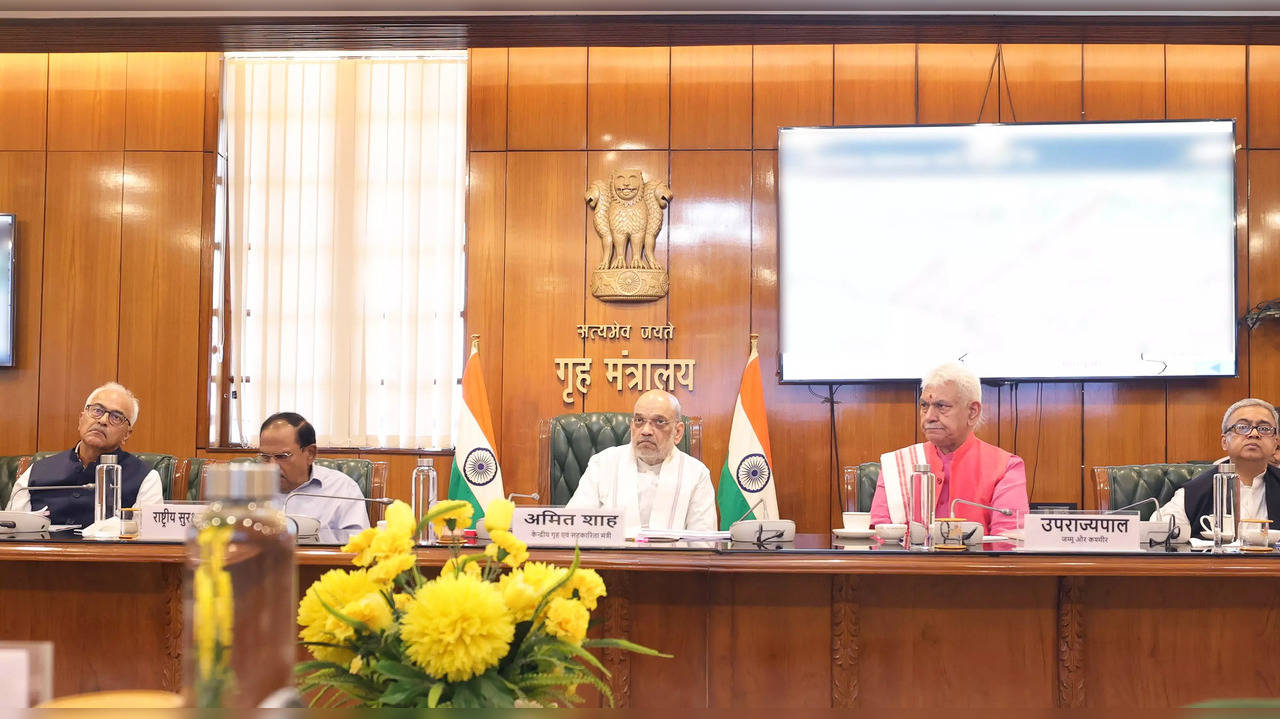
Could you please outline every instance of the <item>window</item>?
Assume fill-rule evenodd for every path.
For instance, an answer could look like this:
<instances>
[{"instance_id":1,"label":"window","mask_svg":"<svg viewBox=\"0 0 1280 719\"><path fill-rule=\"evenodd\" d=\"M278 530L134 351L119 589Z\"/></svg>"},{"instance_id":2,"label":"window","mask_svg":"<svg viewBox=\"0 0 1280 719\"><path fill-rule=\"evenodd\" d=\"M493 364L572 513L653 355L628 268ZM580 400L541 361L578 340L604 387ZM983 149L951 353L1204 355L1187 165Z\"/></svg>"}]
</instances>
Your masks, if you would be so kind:
<instances>
[{"instance_id":1,"label":"window","mask_svg":"<svg viewBox=\"0 0 1280 719\"><path fill-rule=\"evenodd\" d=\"M326 54L227 54L224 99L228 163L225 256L215 259L214 300L210 436L215 445L254 444L261 419L276 411L295 410L312 420L322 446L436 448L452 446L450 431L463 354L466 62L465 51L349 57Z\"/></svg>"}]
</instances>

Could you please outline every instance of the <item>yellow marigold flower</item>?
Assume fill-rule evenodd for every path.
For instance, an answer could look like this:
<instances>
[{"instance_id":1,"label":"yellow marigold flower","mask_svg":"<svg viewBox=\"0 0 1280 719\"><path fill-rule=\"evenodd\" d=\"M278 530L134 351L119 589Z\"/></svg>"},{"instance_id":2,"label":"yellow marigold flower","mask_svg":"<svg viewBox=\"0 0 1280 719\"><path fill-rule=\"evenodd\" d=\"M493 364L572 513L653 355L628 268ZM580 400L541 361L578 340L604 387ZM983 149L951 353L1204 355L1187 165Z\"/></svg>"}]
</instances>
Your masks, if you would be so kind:
<instances>
[{"instance_id":1,"label":"yellow marigold flower","mask_svg":"<svg viewBox=\"0 0 1280 719\"><path fill-rule=\"evenodd\" d=\"M417 519L414 515L411 507L401 500L397 500L387 508L385 515L387 526L386 531L391 534L410 538L417 524Z\"/></svg>"},{"instance_id":2,"label":"yellow marigold flower","mask_svg":"<svg viewBox=\"0 0 1280 719\"><path fill-rule=\"evenodd\" d=\"M513 502L506 499L499 498L491 501L485 509L484 522L485 529L491 533L498 530L509 531L515 506Z\"/></svg>"},{"instance_id":3,"label":"yellow marigold flower","mask_svg":"<svg viewBox=\"0 0 1280 719\"><path fill-rule=\"evenodd\" d=\"M380 586L371 579L365 570L348 571L335 569L325 573L310 586L299 604L298 623L302 628L298 635L303 641L337 643L354 633L350 628L327 611L321 601L336 609L341 609L367 595L379 592ZM308 647L312 654L318 659L343 664L347 663L353 654L349 651L330 647Z\"/></svg>"},{"instance_id":4,"label":"yellow marigold flower","mask_svg":"<svg viewBox=\"0 0 1280 719\"><path fill-rule=\"evenodd\" d=\"M568 586L576 593L577 597L588 610L594 611L597 607L597 602L600 597L607 596L606 587L604 582L597 572L591 569L578 568L570 578Z\"/></svg>"},{"instance_id":5,"label":"yellow marigold flower","mask_svg":"<svg viewBox=\"0 0 1280 719\"><path fill-rule=\"evenodd\" d=\"M363 658L358 655L351 660L349 670L353 674L359 674L364 665Z\"/></svg>"},{"instance_id":6,"label":"yellow marigold flower","mask_svg":"<svg viewBox=\"0 0 1280 719\"><path fill-rule=\"evenodd\" d=\"M526 621L531 619L541 599L541 592L535 587L526 582L521 572L518 570L504 576L498 583L499 589L502 593L503 599L516 622Z\"/></svg>"},{"instance_id":7,"label":"yellow marigold flower","mask_svg":"<svg viewBox=\"0 0 1280 719\"><path fill-rule=\"evenodd\" d=\"M401 622L401 638L405 642L408 658L432 676L453 681L465 681L495 666L507 653L514 634L514 623L496 586L481 579L465 575L455 577L443 576L422 586L408 606Z\"/></svg>"},{"instance_id":8,"label":"yellow marigold flower","mask_svg":"<svg viewBox=\"0 0 1280 719\"><path fill-rule=\"evenodd\" d=\"M378 528L367 528L349 540L347 544L342 547L343 552L353 553L357 555L352 561L356 566L365 567L374 562L374 557L370 547L378 532Z\"/></svg>"},{"instance_id":9,"label":"yellow marigold flower","mask_svg":"<svg viewBox=\"0 0 1280 719\"><path fill-rule=\"evenodd\" d=\"M407 593L397 593L393 595L393 600L395 604L396 610L403 612L412 600L412 595Z\"/></svg>"},{"instance_id":10,"label":"yellow marigold flower","mask_svg":"<svg viewBox=\"0 0 1280 719\"><path fill-rule=\"evenodd\" d=\"M469 502L461 500L453 500L440 503L442 512L431 520L438 534L443 534L449 529L448 522L454 521L454 531L470 528L474 511L473 507Z\"/></svg>"},{"instance_id":11,"label":"yellow marigold flower","mask_svg":"<svg viewBox=\"0 0 1280 719\"><path fill-rule=\"evenodd\" d=\"M363 622L370 627L373 631L380 632L389 627L393 621L392 609L380 592L371 592L357 600L349 603L341 608L341 612L352 619Z\"/></svg>"},{"instance_id":12,"label":"yellow marigold flower","mask_svg":"<svg viewBox=\"0 0 1280 719\"><path fill-rule=\"evenodd\" d=\"M525 582L537 589L540 596L548 591L567 574L568 569L541 562L526 562L522 567L523 576ZM571 598L572 588L566 583L557 590L554 596L566 598Z\"/></svg>"},{"instance_id":13,"label":"yellow marigold flower","mask_svg":"<svg viewBox=\"0 0 1280 719\"><path fill-rule=\"evenodd\" d=\"M368 571L370 578L380 584L391 584L396 577L414 567L417 558L412 554L401 554L388 557L382 559Z\"/></svg>"},{"instance_id":14,"label":"yellow marigold flower","mask_svg":"<svg viewBox=\"0 0 1280 719\"><path fill-rule=\"evenodd\" d=\"M485 554L495 559L499 559L508 566L514 568L518 567L528 559L529 555L526 544L507 531L503 530L491 530L491 542L485 549Z\"/></svg>"},{"instance_id":15,"label":"yellow marigold flower","mask_svg":"<svg viewBox=\"0 0 1280 719\"><path fill-rule=\"evenodd\" d=\"M548 633L565 641L576 645L580 645L586 634L589 622L589 613L586 607L579 601L557 597L549 603L544 626Z\"/></svg>"},{"instance_id":16,"label":"yellow marigold flower","mask_svg":"<svg viewBox=\"0 0 1280 719\"><path fill-rule=\"evenodd\" d=\"M478 563L474 560L463 562L470 557L475 557L479 555L463 555L458 557L456 561L453 557L446 561L440 572L440 577L452 577L458 575L460 565L464 574L468 576L481 577L481 569Z\"/></svg>"}]
</instances>

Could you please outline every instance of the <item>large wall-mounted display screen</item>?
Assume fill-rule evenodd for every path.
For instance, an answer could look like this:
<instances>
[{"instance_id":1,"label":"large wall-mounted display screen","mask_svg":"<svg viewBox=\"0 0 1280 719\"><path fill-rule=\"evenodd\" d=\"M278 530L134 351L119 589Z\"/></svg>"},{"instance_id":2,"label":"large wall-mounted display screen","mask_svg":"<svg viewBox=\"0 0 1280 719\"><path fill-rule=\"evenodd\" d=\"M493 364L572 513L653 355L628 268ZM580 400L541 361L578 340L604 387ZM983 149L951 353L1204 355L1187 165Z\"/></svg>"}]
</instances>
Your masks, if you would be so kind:
<instances>
[{"instance_id":1,"label":"large wall-mounted display screen","mask_svg":"<svg viewBox=\"0 0 1280 719\"><path fill-rule=\"evenodd\" d=\"M778 160L780 335L782 380L789 382L913 380L944 361L961 360L981 377L1006 380L1216 376L1236 374L1236 240L1234 123L1230 121L1150 122L827 128L787 128L780 131Z\"/></svg>"}]
</instances>

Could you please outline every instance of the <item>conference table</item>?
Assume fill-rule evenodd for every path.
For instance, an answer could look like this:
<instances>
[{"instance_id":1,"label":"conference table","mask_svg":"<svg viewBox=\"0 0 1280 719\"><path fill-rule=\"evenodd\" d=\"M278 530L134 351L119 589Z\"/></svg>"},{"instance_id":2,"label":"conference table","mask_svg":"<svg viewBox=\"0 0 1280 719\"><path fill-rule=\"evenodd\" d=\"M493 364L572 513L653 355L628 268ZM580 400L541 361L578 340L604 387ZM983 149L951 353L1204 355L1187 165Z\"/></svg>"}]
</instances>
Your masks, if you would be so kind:
<instances>
[{"instance_id":1,"label":"conference table","mask_svg":"<svg viewBox=\"0 0 1280 719\"><path fill-rule=\"evenodd\" d=\"M1003 543L951 554L911 552L873 540L844 542L824 535L798 535L794 543L758 545L721 542L633 544L622 549L582 549L582 565L601 571L609 590L596 613L604 635L623 637L674 655L671 659L604 652L618 706L687 708L772 707L956 708L1171 707L1214 698L1280 695L1280 554L1208 554L1177 545L1124 554L1032 554ZM61 533L42 538L0 538L0 640L52 640L55 644L55 695L121 688L181 688L186 549L181 544L86 541ZM326 569L351 566L338 537L328 543L301 541L297 549L300 592ZM441 566L451 550L425 545L418 550L421 566ZM571 549L532 549L532 559L568 564Z\"/></svg>"}]
</instances>

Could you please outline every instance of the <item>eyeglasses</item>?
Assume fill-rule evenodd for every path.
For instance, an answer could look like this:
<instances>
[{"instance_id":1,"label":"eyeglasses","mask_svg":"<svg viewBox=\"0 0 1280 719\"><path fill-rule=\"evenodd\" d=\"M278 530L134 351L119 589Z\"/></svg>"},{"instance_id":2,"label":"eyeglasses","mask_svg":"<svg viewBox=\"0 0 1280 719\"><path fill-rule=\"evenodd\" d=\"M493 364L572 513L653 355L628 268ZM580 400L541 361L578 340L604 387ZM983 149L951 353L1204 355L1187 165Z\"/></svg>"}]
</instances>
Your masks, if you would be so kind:
<instances>
[{"instance_id":1,"label":"eyeglasses","mask_svg":"<svg viewBox=\"0 0 1280 719\"><path fill-rule=\"evenodd\" d=\"M86 406L84 410L91 418L96 420L100 419L105 415L107 416L109 425L118 427L130 424L129 419L122 412L115 410L111 410L99 404L94 403Z\"/></svg>"},{"instance_id":2,"label":"eyeglasses","mask_svg":"<svg viewBox=\"0 0 1280 719\"><path fill-rule=\"evenodd\" d=\"M1267 424L1253 425L1247 422L1239 422L1229 427L1229 431L1241 436L1247 436L1256 430L1261 437L1272 437L1277 435L1277 427Z\"/></svg>"},{"instance_id":3,"label":"eyeglasses","mask_svg":"<svg viewBox=\"0 0 1280 719\"><path fill-rule=\"evenodd\" d=\"M655 430L660 431L664 430L670 425L672 421L664 417L658 416L648 418L638 415L631 417L631 424L634 429L639 430L643 428L646 423L651 424Z\"/></svg>"},{"instance_id":4,"label":"eyeglasses","mask_svg":"<svg viewBox=\"0 0 1280 719\"><path fill-rule=\"evenodd\" d=\"M260 461L266 463L274 461L284 461L289 459L293 455L293 451L287 451L273 454L260 452L257 456Z\"/></svg>"}]
</instances>

